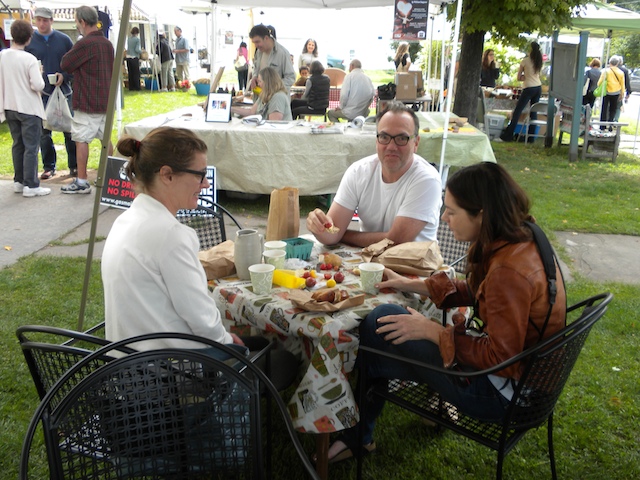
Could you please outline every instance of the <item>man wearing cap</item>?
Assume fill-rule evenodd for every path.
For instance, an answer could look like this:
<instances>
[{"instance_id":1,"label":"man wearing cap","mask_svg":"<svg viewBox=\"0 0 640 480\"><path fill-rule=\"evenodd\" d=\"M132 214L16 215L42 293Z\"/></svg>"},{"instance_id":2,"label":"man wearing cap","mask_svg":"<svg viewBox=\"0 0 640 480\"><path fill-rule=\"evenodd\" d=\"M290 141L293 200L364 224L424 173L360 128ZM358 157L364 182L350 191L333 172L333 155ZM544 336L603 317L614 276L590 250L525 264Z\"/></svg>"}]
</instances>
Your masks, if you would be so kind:
<instances>
[{"instance_id":1,"label":"man wearing cap","mask_svg":"<svg viewBox=\"0 0 640 480\"><path fill-rule=\"evenodd\" d=\"M59 86L66 97L71 110L72 106L71 96L72 92L70 84L73 76L61 70L60 65L62 57L74 46L69 36L52 28L53 20L52 12L49 8L39 7L34 11L36 29L30 43L24 50L32 54L42 63L45 82L45 87L42 98L45 109L49 98L55 87ZM44 128L40 141L40 148L44 171L41 176L42 179L49 179L55 175L57 162L57 156L52 137L52 131ZM76 147L70 132L64 132L65 145L68 159L68 166L72 176L77 176ZM52 85L48 80L48 74L56 74L56 82Z\"/></svg>"},{"instance_id":2,"label":"man wearing cap","mask_svg":"<svg viewBox=\"0 0 640 480\"><path fill-rule=\"evenodd\" d=\"M83 36L61 60L61 68L66 72L74 75L74 81L72 137L76 144L78 175L74 182L61 188L62 193L77 194L87 194L91 192L87 177L87 166L89 154L89 143L96 138L103 139L110 85L114 61L114 50L111 43L98 28L98 15L95 7L81 6L75 10L75 20L77 29ZM112 154L113 149L109 140L107 153Z\"/></svg>"}]
</instances>

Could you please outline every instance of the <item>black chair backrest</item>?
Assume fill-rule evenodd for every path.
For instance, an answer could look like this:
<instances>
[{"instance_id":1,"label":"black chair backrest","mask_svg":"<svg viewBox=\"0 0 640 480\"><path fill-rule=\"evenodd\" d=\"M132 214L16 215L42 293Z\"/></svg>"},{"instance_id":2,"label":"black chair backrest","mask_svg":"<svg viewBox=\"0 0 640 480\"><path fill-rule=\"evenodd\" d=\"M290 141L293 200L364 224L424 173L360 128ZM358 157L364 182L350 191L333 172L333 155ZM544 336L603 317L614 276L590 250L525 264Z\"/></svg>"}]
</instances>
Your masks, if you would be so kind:
<instances>
[{"instance_id":1,"label":"black chair backrest","mask_svg":"<svg viewBox=\"0 0 640 480\"><path fill-rule=\"evenodd\" d=\"M528 351L524 360L526 364L507 413L506 420L511 426L518 428L529 428L543 423L552 412L574 366L593 325L604 315L613 296L609 294L601 294L571 307L567 312L580 311L580 316L561 330Z\"/></svg>"},{"instance_id":2,"label":"black chair backrest","mask_svg":"<svg viewBox=\"0 0 640 480\"><path fill-rule=\"evenodd\" d=\"M24 356L39 396L42 399L55 383L74 365L110 342L97 336L70 330L46 326L27 325L18 328L16 332ZM69 380L64 388L60 390L58 398L52 400L52 407L82 378L105 363L112 360L112 356L105 355L96 358L81 371L79 371L75 382ZM124 349L124 353L134 351L130 349ZM96 334L96 326L91 330ZM97 328L101 328L105 324L100 324Z\"/></svg>"},{"instance_id":3,"label":"black chair backrest","mask_svg":"<svg viewBox=\"0 0 640 480\"><path fill-rule=\"evenodd\" d=\"M445 264L453 266L457 272L463 273L466 272L467 264L467 253L470 243L457 241L446 222L440 220L437 232L438 245Z\"/></svg>"},{"instance_id":4,"label":"black chair backrest","mask_svg":"<svg viewBox=\"0 0 640 480\"><path fill-rule=\"evenodd\" d=\"M195 210L179 210L176 217L181 223L190 227L196 231L200 244L200 250L207 250L227 240L224 215L227 215L240 230L240 223L222 206L210 200L206 197L200 197L200 204Z\"/></svg>"},{"instance_id":5,"label":"black chair backrest","mask_svg":"<svg viewBox=\"0 0 640 480\"><path fill-rule=\"evenodd\" d=\"M45 397L33 416L24 440L19 478L28 479L29 459L34 435L39 423L43 424L52 478L74 479L147 477L152 478L263 478L260 393L266 391L275 402L302 462L312 478L318 478L299 441L285 405L272 383L251 361L234 350L203 338L190 335L161 333L145 335L113 343L93 353L81 361L62 377ZM159 338L176 338L198 342L217 349L230 360L221 360L197 350L171 348L138 352L116 359L89 374L73 387L55 408L51 408L50 402L71 378L95 360L127 345Z\"/></svg>"}]
</instances>

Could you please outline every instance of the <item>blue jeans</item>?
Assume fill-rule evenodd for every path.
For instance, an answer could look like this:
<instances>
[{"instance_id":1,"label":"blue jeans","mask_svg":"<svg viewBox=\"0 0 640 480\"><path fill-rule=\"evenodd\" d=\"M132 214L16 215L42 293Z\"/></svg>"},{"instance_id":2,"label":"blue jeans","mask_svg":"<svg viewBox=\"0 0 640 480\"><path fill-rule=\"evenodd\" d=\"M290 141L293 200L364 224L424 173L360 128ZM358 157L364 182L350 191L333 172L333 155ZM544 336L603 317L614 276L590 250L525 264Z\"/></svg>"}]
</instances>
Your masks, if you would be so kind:
<instances>
[{"instance_id":1,"label":"blue jeans","mask_svg":"<svg viewBox=\"0 0 640 480\"><path fill-rule=\"evenodd\" d=\"M368 380L367 391L372 385L392 379L398 379L426 383L446 401L456 406L461 412L488 421L497 421L503 418L508 402L493 386L487 376L472 379L468 385L463 386L447 375L416 367L379 356L367 355L366 365ZM384 351L400 355L442 368L443 364L438 345L426 340L409 341L398 345L392 345L376 332L377 320L388 315L409 314L404 308L394 304L387 304L376 307L364 320L360 326L360 343ZM376 420L382 411L385 400L376 395L367 397L363 415L361 407L361 420L364 424L363 446L373 442L373 432ZM345 440L348 445L357 445L358 426L345 431ZM362 356L358 356L357 363L361 362Z\"/></svg>"},{"instance_id":2,"label":"blue jeans","mask_svg":"<svg viewBox=\"0 0 640 480\"><path fill-rule=\"evenodd\" d=\"M38 178L38 160L37 156L39 143L42 133L42 120L39 116L25 114L9 110L5 110L5 114L13 141L12 150L12 155L14 170L14 182L22 183L25 187L36 188L40 185Z\"/></svg>"},{"instance_id":3,"label":"blue jeans","mask_svg":"<svg viewBox=\"0 0 640 480\"><path fill-rule=\"evenodd\" d=\"M532 106L535 103L539 102L541 94L541 86L531 87L523 89L520 97L516 105L512 114L511 120L503 134L505 138L509 140L513 139L514 133L521 115L529 102ZM536 126L529 126L529 134L534 134ZM530 115L531 119L537 119L537 113L533 112Z\"/></svg>"},{"instance_id":4,"label":"blue jeans","mask_svg":"<svg viewBox=\"0 0 640 480\"><path fill-rule=\"evenodd\" d=\"M56 170L57 156L52 137L52 131L44 128L42 134L40 141L40 148L43 166L44 170ZM77 169L76 150L76 146L74 141L72 140L70 132L64 132L64 137L68 160L68 167L71 169ZM71 95L66 97L71 113L73 114ZM49 96L43 94L43 102L45 110L49 99Z\"/></svg>"}]
</instances>

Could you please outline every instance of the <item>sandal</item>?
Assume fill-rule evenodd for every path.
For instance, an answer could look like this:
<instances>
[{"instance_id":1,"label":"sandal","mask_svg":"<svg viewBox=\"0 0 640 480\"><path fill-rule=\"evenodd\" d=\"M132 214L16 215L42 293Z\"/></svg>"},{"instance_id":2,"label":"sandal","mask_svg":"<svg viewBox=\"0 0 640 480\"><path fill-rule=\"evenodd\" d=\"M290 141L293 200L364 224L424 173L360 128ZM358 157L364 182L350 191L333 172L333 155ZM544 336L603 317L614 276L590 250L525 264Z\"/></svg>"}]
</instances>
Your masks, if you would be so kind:
<instances>
[{"instance_id":1,"label":"sandal","mask_svg":"<svg viewBox=\"0 0 640 480\"><path fill-rule=\"evenodd\" d=\"M347 460L354 457L353 448L347 445L344 436L340 436L336 441L341 441L345 444L344 448L331 458L327 459L329 464L333 464ZM362 446L362 454L365 456L374 453L376 450L376 445L374 441L370 443ZM310 458L314 464L317 463L317 455L315 454Z\"/></svg>"},{"instance_id":2,"label":"sandal","mask_svg":"<svg viewBox=\"0 0 640 480\"><path fill-rule=\"evenodd\" d=\"M51 178L56 175L54 170L46 170L41 174L40 178L44 180L46 180Z\"/></svg>"}]
</instances>

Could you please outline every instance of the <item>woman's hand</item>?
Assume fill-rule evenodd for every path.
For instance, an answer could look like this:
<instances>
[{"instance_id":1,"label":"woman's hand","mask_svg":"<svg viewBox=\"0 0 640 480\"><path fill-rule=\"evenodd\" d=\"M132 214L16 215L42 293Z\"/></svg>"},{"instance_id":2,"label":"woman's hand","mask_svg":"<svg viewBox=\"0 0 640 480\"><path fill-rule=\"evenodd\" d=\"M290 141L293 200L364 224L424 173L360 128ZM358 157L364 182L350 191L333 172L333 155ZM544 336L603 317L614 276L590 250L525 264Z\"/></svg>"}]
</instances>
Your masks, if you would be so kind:
<instances>
[{"instance_id":1,"label":"woman's hand","mask_svg":"<svg viewBox=\"0 0 640 480\"><path fill-rule=\"evenodd\" d=\"M235 344L243 346L245 345L241 338L237 335L233 333L230 333L230 336L231 334L233 340L233 344Z\"/></svg>"},{"instance_id":2,"label":"woman's hand","mask_svg":"<svg viewBox=\"0 0 640 480\"><path fill-rule=\"evenodd\" d=\"M439 345L439 333L444 327L428 319L412 308L408 307L409 314L391 315L383 317L378 319L378 327L376 332L395 345L401 344L407 341L414 340L429 340Z\"/></svg>"},{"instance_id":3,"label":"woman's hand","mask_svg":"<svg viewBox=\"0 0 640 480\"><path fill-rule=\"evenodd\" d=\"M408 285L407 278L397 273L390 269L385 268L383 275L383 281L374 286L379 289L392 288L402 291L408 291L409 286Z\"/></svg>"}]
</instances>

